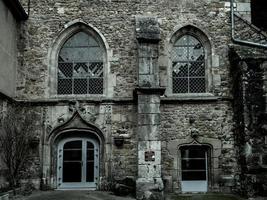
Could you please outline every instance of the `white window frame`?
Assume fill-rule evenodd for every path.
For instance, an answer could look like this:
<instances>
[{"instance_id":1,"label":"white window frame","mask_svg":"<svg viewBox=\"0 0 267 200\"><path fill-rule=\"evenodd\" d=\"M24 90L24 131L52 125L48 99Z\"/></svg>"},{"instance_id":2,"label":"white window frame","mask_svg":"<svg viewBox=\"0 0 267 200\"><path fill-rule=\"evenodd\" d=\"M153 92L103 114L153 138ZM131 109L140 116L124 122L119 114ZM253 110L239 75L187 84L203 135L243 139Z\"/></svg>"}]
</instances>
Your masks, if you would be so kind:
<instances>
[{"instance_id":1,"label":"white window frame","mask_svg":"<svg viewBox=\"0 0 267 200\"><path fill-rule=\"evenodd\" d=\"M95 140L90 138L72 137L70 138L66 138L62 140L58 143L57 154L57 188L60 189L73 189L78 188L82 189L83 188L92 189L96 189L99 179L99 159L100 149L99 143ZM64 146L67 142L71 142L72 141L82 141L82 163L83 161L81 172L82 179L81 182L72 182L64 183L63 180L63 152ZM86 182L86 164L83 164L87 162L86 153L87 151L86 146L86 142L91 142L94 146L94 182Z\"/></svg>"}]
</instances>

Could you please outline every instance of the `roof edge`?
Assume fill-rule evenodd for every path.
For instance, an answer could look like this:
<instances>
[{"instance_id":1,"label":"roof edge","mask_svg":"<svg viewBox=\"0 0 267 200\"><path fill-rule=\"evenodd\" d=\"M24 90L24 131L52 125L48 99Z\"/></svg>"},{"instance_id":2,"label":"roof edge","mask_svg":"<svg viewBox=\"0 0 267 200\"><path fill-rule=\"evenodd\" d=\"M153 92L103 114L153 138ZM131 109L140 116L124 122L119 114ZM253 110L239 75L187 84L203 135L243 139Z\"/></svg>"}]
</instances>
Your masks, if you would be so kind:
<instances>
[{"instance_id":1,"label":"roof edge","mask_svg":"<svg viewBox=\"0 0 267 200\"><path fill-rule=\"evenodd\" d=\"M0 100L6 100L10 102L15 102L15 100L10 96L0 91Z\"/></svg>"},{"instance_id":2,"label":"roof edge","mask_svg":"<svg viewBox=\"0 0 267 200\"><path fill-rule=\"evenodd\" d=\"M27 20L28 18L28 14L27 14L19 1L20 0L3 0L3 1L8 8L9 8L16 20L20 21Z\"/></svg>"}]
</instances>

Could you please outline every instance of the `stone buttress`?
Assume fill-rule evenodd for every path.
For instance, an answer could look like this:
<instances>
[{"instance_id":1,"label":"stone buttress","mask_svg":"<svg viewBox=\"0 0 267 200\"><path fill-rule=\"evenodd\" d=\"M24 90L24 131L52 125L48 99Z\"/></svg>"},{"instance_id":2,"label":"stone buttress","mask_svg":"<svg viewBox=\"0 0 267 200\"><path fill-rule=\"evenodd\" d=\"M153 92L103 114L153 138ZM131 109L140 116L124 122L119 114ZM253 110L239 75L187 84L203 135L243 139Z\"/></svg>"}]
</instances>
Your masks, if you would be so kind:
<instances>
[{"instance_id":1,"label":"stone buttress","mask_svg":"<svg viewBox=\"0 0 267 200\"><path fill-rule=\"evenodd\" d=\"M161 176L161 145L159 129L160 123L160 95L164 94L164 89L159 87L158 62L158 43L160 39L160 31L158 22L156 17L136 16L136 35L138 42L138 60L139 65L138 76L138 86L135 90L138 101L138 126L137 130L138 140L138 168L137 191L136 199L163 199L163 182Z\"/></svg>"}]
</instances>

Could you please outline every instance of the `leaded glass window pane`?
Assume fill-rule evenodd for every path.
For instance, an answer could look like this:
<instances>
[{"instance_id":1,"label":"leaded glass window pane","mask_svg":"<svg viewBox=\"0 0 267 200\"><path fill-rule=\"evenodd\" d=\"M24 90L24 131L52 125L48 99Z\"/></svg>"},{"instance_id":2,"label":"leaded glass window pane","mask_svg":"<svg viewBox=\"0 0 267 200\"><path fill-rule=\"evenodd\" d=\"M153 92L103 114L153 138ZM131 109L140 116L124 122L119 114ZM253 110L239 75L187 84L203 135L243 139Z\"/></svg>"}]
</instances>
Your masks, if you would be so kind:
<instances>
[{"instance_id":1,"label":"leaded glass window pane","mask_svg":"<svg viewBox=\"0 0 267 200\"><path fill-rule=\"evenodd\" d=\"M78 32L67 40L61 49L59 53L58 64L58 89L57 87L58 94L103 94L103 69L103 57L104 53L102 48L94 38L86 33L82 32Z\"/></svg>"},{"instance_id":2,"label":"leaded glass window pane","mask_svg":"<svg viewBox=\"0 0 267 200\"><path fill-rule=\"evenodd\" d=\"M172 85L173 93L202 93L206 92L206 84L205 59L204 61L205 55L203 45L194 37L190 35L184 35L176 41L173 47L171 55L172 63Z\"/></svg>"}]
</instances>

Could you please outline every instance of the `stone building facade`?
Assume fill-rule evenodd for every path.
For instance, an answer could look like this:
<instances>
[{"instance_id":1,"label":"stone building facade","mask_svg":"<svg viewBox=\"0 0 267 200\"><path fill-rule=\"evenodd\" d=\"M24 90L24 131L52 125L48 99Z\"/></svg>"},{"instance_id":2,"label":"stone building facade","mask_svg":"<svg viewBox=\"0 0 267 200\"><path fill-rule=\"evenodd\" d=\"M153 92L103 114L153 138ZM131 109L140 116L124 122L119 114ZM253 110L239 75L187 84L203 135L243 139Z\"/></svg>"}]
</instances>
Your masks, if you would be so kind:
<instances>
[{"instance_id":1,"label":"stone building facade","mask_svg":"<svg viewBox=\"0 0 267 200\"><path fill-rule=\"evenodd\" d=\"M21 3L27 11L28 19L16 24L17 31L10 31L17 34L17 57L16 66L12 73L2 72L6 75L16 74L16 78L1 77L0 82L9 83L8 86L1 84L1 113L7 113L14 103L20 105L22 110L36 115L34 133L37 143L33 163L27 170L27 178L39 186L60 189L88 188L106 190L113 184L127 178L136 181L137 199L163 199L164 192L237 192L253 196L266 193L264 180L260 180L258 175L247 170L251 157L258 159L260 174L265 174L266 159L264 137L265 129L260 132L256 131L259 122L264 129L264 122L257 117L246 121L242 117L244 113L265 113L265 82L261 81L258 91L262 98L259 102L251 100L250 110L243 110L248 105L241 99L250 98L254 95L240 95L240 90L245 91L242 70L247 59L252 58L257 60L257 66L265 66L266 51L233 43L231 36L230 1L206 0L103 0L27 1L22 0ZM243 15L235 15L237 34L240 39L255 39L265 44L265 32L260 37L256 27L250 24L250 3L243 1L235 3L235 9ZM259 73L260 80L265 74L265 67L259 67L263 71ZM261 191L254 190L256 184L261 185ZM245 148L251 149L246 154L242 153ZM247 187L251 187L250 194L246 193ZM246 123L250 123L251 129L247 129ZM9 26L9 22L0 26ZM253 143L255 136L258 143Z\"/></svg>"}]
</instances>

